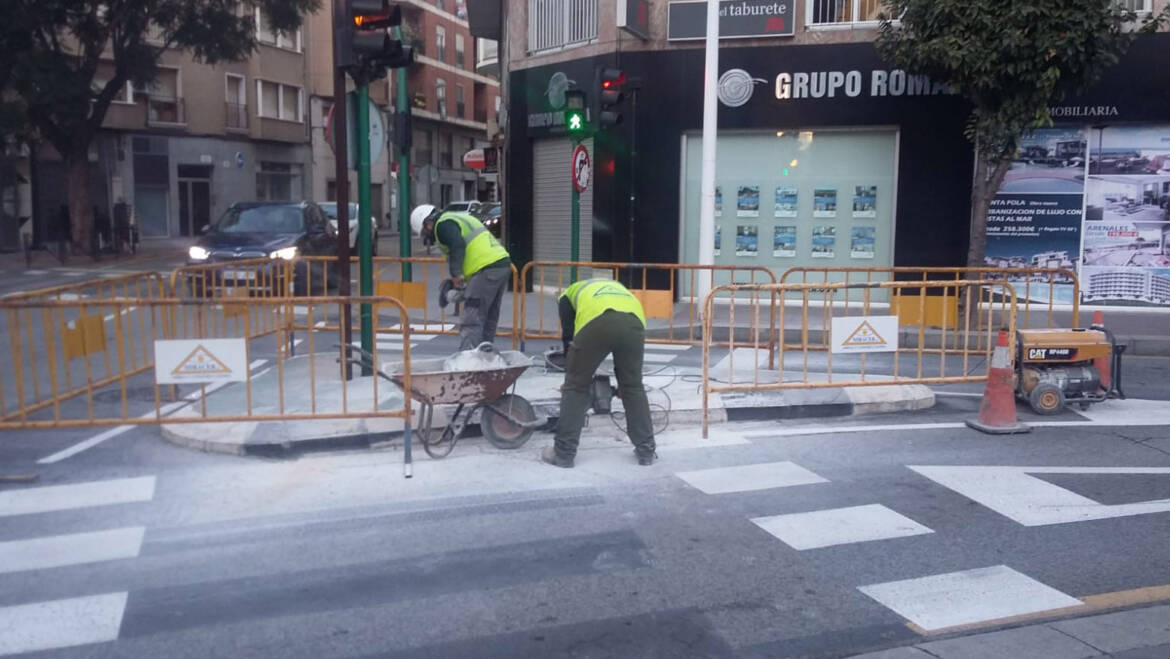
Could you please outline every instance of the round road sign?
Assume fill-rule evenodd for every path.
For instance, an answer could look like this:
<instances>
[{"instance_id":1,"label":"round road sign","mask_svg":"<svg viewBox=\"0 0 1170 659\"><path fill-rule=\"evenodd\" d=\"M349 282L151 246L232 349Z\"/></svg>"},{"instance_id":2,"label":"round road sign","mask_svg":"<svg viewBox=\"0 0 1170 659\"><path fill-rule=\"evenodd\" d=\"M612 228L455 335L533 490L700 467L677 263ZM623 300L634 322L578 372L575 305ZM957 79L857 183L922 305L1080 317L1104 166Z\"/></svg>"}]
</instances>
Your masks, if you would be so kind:
<instances>
[{"instance_id":1,"label":"round road sign","mask_svg":"<svg viewBox=\"0 0 1170 659\"><path fill-rule=\"evenodd\" d=\"M585 191L589 183L591 173L590 156L584 144L578 144L572 153L571 164L571 175L574 188L579 193Z\"/></svg>"}]
</instances>

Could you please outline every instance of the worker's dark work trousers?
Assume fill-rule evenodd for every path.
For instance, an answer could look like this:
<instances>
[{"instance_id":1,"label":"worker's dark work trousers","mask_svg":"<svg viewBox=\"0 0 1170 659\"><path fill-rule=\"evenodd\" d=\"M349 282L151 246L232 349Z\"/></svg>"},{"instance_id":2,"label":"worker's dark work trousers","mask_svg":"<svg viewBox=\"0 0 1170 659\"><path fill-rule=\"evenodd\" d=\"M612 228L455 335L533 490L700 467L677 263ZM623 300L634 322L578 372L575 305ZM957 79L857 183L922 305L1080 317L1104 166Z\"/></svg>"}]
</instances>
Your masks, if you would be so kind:
<instances>
[{"instance_id":1,"label":"worker's dark work trousers","mask_svg":"<svg viewBox=\"0 0 1170 659\"><path fill-rule=\"evenodd\" d=\"M594 374L607 355L612 353L615 372L625 412L627 432L639 455L653 454L655 450L652 422L642 376L645 333L641 321L633 314L609 310L589 322L574 336L567 355L565 380L562 389L560 413L555 438L555 450L560 457L575 458L586 411L592 403L590 388Z\"/></svg>"},{"instance_id":2,"label":"worker's dark work trousers","mask_svg":"<svg viewBox=\"0 0 1170 659\"><path fill-rule=\"evenodd\" d=\"M511 276L511 267L487 267L473 274L468 281L465 288L460 326L461 350L470 350L484 342L494 343L503 294Z\"/></svg>"}]
</instances>

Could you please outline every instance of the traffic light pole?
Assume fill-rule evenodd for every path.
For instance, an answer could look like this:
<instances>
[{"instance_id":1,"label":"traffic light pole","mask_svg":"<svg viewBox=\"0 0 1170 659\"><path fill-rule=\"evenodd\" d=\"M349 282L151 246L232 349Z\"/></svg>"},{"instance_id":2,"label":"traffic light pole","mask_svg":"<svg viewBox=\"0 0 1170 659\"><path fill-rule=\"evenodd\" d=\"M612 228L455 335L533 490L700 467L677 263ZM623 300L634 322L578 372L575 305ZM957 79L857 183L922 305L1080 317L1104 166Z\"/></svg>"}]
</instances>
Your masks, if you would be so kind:
<instances>
[{"instance_id":1,"label":"traffic light pole","mask_svg":"<svg viewBox=\"0 0 1170 659\"><path fill-rule=\"evenodd\" d=\"M410 224L411 189L410 180L410 148L403 146L409 143L408 136L399 136L396 140L399 146L398 186L399 214L400 254L404 259L411 256L411 242L412 232ZM396 69L397 85L397 93L396 112L403 116L411 111L408 104L408 91L407 68ZM402 264L401 281L412 282L412 267L409 261L404 260ZM394 39L402 40L402 31L400 27L394 27ZM403 121L395 125L409 127L408 122Z\"/></svg>"},{"instance_id":2,"label":"traffic light pole","mask_svg":"<svg viewBox=\"0 0 1170 659\"><path fill-rule=\"evenodd\" d=\"M572 174L570 178L571 194L571 228L570 251L570 261L575 264L579 261L580 239L580 194ZM571 269L571 283L576 282L578 277L578 269L574 264ZM580 139L576 136L572 136L570 140L572 146L571 153L580 143ZM575 174L572 166L569 171Z\"/></svg>"},{"instance_id":3,"label":"traffic light pole","mask_svg":"<svg viewBox=\"0 0 1170 659\"><path fill-rule=\"evenodd\" d=\"M368 84L362 83L357 90L357 129L356 133L358 144L358 191L359 197L358 220L359 276L359 291L361 296L366 297L373 295L371 227L369 222L371 201L370 197L371 167L369 136L369 101ZM361 348L368 354L373 354L374 346L372 308L370 304L364 302L360 307L361 337ZM362 376L373 375L372 364L362 359Z\"/></svg>"},{"instance_id":4,"label":"traffic light pole","mask_svg":"<svg viewBox=\"0 0 1170 659\"><path fill-rule=\"evenodd\" d=\"M351 295L348 214L349 191L348 178L346 112L346 75L341 66L340 44L335 43L333 75L334 117L340 119L339 127L333 131L335 143L335 171L338 230L338 295L343 298ZM342 304L340 312L341 344L347 348L351 345L351 329L352 323L351 310L349 304ZM335 34L338 21L345 20L347 6L345 0L334 0ZM347 380L352 379L352 367L346 359L343 365L343 377ZM310 278L307 263L305 282L311 282Z\"/></svg>"}]
</instances>

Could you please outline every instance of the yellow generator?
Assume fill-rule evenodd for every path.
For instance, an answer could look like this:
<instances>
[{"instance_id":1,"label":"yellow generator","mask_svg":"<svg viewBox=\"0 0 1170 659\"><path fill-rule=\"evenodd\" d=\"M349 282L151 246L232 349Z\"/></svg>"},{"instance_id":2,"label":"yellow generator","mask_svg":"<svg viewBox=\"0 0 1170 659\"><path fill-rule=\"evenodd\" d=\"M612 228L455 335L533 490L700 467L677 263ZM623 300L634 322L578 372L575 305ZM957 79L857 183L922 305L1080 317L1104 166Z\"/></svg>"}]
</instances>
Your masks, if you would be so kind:
<instances>
[{"instance_id":1,"label":"yellow generator","mask_svg":"<svg viewBox=\"0 0 1170 659\"><path fill-rule=\"evenodd\" d=\"M1017 331L1016 386L1017 397L1028 402L1036 413L1046 415L1059 413L1067 403L1077 403L1083 410L1093 403L1113 398L1124 398L1120 385L1120 360L1126 346L1117 346L1111 333L1095 324L1091 329L1030 329Z\"/></svg>"}]
</instances>

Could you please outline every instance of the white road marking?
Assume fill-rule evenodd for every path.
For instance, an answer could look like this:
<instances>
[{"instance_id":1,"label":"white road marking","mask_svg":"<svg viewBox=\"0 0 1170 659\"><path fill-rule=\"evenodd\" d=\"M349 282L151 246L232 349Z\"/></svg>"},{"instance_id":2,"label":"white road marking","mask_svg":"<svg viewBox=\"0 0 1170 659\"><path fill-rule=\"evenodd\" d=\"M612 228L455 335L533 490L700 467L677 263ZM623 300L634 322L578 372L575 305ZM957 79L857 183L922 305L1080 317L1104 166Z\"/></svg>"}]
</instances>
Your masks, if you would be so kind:
<instances>
[{"instance_id":1,"label":"white road marking","mask_svg":"<svg viewBox=\"0 0 1170 659\"><path fill-rule=\"evenodd\" d=\"M92 563L136 557L140 551L145 531L143 526L108 530L43 537L14 541L0 542L0 574Z\"/></svg>"},{"instance_id":2,"label":"white road marking","mask_svg":"<svg viewBox=\"0 0 1170 659\"><path fill-rule=\"evenodd\" d=\"M153 497L155 489L155 476L141 477L88 482L0 491L0 517L41 513L64 510L150 501Z\"/></svg>"},{"instance_id":3,"label":"white road marking","mask_svg":"<svg viewBox=\"0 0 1170 659\"><path fill-rule=\"evenodd\" d=\"M1170 468L1139 467L1135 468L976 466L907 466L912 470L1025 526L1039 526L1122 517L1153 513L1170 512L1170 499L1156 500L1114 505L1103 504L1033 476L1030 474L1170 474Z\"/></svg>"},{"instance_id":4,"label":"white road marking","mask_svg":"<svg viewBox=\"0 0 1170 659\"><path fill-rule=\"evenodd\" d=\"M675 474L693 487L707 494L719 494L750 491L830 482L828 480L792 462L777 462L679 472Z\"/></svg>"},{"instance_id":5,"label":"white road marking","mask_svg":"<svg viewBox=\"0 0 1170 659\"><path fill-rule=\"evenodd\" d=\"M858 506L756 518L750 521L798 551L847 544L912 536L933 533L931 529L916 522L880 504L871 504Z\"/></svg>"},{"instance_id":6,"label":"white road marking","mask_svg":"<svg viewBox=\"0 0 1170 659\"><path fill-rule=\"evenodd\" d=\"M304 342L304 339L295 339L292 343L292 347L295 348Z\"/></svg>"},{"instance_id":7,"label":"white road marking","mask_svg":"<svg viewBox=\"0 0 1170 659\"><path fill-rule=\"evenodd\" d=\"M82 271L64 271L60 274L67 277L82 277L89 273Z\"/></svg>"},{"instance_id":8,"label":"white road marking","mask_svg":"<svg viewBox=\"0 0 1170 659\"><path fill-rule=\"evenodd\" d=\"M130 425L123 425L114 427L95 436L37 461L38 464L50 464L58 462L126 432L136 426ZM167 416L172 412L186 405L188 401L177 401L161 406L159 410L161 416ZM154 417L156 412L152 411L138 417L143 419Z\"/></svg>"},{"instance_id":9,"label":"white road marking","mask_svg":"<svg viewBox=\"0 0 1170 659\"><path fill-rule=\"evenodd\" d=\"M833 426L815 426L799 428L781 428L774 431L746 434L747 439L754 439L825 434L850 433L873 433L887 431L953 429L966 427L965 423L942 422L944 423L888 424Z\"/></svg>"},{"instance_id":10,"label":"white road marking","mask_svg":"<svg viewBox=\"0 0 1170 659\"><path fill-rule=\"evenodd\" d=\"M49 273L43 270L25 270L23 274L30 276L39 276L44 275Z\"/></svg>"},{"instance_id":11,"label":"white road marking","mask_svg":"<svg viewBox=\"0 0 1170 659\"><path fill-rule=\"evenodd\" d=\"M680 352L688 350L694 346L688 345L670 344L645 343L645 350L650 351L665 351Z\"/></svg>"},{"instance_id":12,"label":"white road marking","mask_svg":"<svg viewBox=\"0 0 1170 659\"><path fill-rule=\"evenodd\" d=\"M249 370L253 371L264 365L269 361L266 359L258 359L253 361L249 365Z\"/></svg>"},{"instance_id":13,"label":"white road marking","mask_svg":"<svg viewBox=\"0 0 1170 659\"><path fill-rule=\"evenodd\" d=\"M859 587L860 591L927 631L1080 605L1081 601L1003 565Z\"/></svg>"},{"instance_id":14,"label":"white road marking","mask_svg":"<svg viewBox=\"0 0 1170 659\"><path fill-rule=\"evenodd\" d=\"M130 307L127 307L116 313L112 313L104 316L103 321L108 322L114 320L117 316L126 314L131 312L136 309L135 305Z\"/></svg>"},{"instance_id":15,"label":"white road marking","mask_svg":"<svg viewBox=\"0 0 1170 659\"><path fill-rule=\"evenodd\" d=\"M0 608L0 654L13 654L113 641L118 638L128 593L121 592Z\"/></svg>"}]
</instances>

